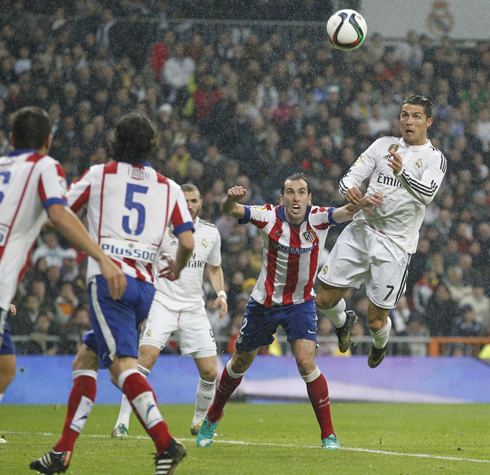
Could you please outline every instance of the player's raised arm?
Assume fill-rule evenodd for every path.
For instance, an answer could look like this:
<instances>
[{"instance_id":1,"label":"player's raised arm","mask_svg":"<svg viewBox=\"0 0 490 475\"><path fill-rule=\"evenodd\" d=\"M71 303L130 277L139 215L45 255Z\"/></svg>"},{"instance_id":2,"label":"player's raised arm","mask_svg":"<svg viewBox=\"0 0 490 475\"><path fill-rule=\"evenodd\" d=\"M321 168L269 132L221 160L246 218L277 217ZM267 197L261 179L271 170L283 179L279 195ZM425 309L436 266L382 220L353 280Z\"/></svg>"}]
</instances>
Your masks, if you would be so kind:
<instances>
[{"instance_id":1,"label":"player's raised arm","mask_svg":"<svg viewBox=\"0 0 490 475\"><path fill-rule=\"evenodd\" d=\"M238 203L245 196L248 191L241 186L237 186L230 188L227 192L227 196L223 200L220 207L223 214L234 217L238 219L242 219L245 215L245 210L244 206Z\"/></svg>"},{"instance_id":2,"label":"player's raised arm","mask_svg":"<svg viewBox=\"0 0 490 475\"><path fill-rule=\"evenodd\" d=\"M380 207L383 202L383 195L381 192L377 192L370 195L365 196L357 200L359 204L350 203L342 207L336 209L332 214L333 219L338 223L342 223L347 221L352 220L353 216L362 209L363 210L369 213L372 213L372 207Z\"/></svg>"},{"instance_id":3,"label":"player's raised arm","mask_svg":"<svg viewBox=\"0 0 490 475\"><path fill-rule=\"evenodd\" d=\"M125 276L121 269L114 264L104 253L100 247L94 242L83 225L73 212L67 206L60 204L54 204L49 207L48 212L49 217L56 229L68 240L97 261L104 277L108 284L112 298L119 299L123 294L127 284Z\"/></svg>"}]
</instances>

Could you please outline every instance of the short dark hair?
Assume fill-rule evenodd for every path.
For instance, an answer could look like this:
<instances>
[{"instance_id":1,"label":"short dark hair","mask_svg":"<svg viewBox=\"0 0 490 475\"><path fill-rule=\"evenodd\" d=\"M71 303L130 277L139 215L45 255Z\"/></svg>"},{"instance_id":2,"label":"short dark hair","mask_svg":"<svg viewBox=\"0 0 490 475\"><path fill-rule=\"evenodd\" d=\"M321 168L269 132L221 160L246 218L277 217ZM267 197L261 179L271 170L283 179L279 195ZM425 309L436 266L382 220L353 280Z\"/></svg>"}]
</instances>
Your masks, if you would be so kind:
<instances>
[{"instance_id":1,"label":"short dark hair","mask_svg":"<svg viewBox=\"0 0 490 475\"><path fill-rule=\"evenodd\" d=\"M307 193L309 194L311 193L311 189L310 184L305 174L304 174L300 172L292 175L291 175L285 179L282 185L281 192L282 195L284 195L285 189L285 183L288 181L294 181L301 180L305 181L305 182L307 186Z\"/></svg>"},{"instance_id":2,"label":"short dark hair","mask_svg":"<svg viewBox=\"0 0 490 475\"><path fill-rule=\"evenodd\" d=\"M12 133L13 144L15 149L33 149L38 150L43 147L47 139L51 135L52 127L51 120L47 112L43 109L39 107L24 107L17 111L13 116L11 133Z\"/></svg>"},{"instance_id":3,"label":"short dark hair","mask_svg":"<svg viewBox=\"0 0 490 475\"><path fill-rule=\"evenodd\" d=\"M199 190L195 185L190 183L186 183L181 186L181 189L185 192L196 192L199 198L200 200L201 198L201 194Z\"/></svg>"},{"instance_id":4,"label":"short dark hair","mask_svg":"<svg viewBox=\"0 0 490 475\"><path fill-rule=\"evenodd\" d=\"M111 143L112 147L112 154L115 161L136 164L145 161L151 152L154 146L155 131L149 118L142 114L135 112L131 112L120 118L116 125L115 136Z\"/></svg>"},{"instance_id":5,"label":"short dark hair","mask_svg":"<svg viewBox=\"0 0 490 475\"><path fill-rule=\"evenodd\" d=\"M422 95L412 94L403 100L402 107L406 104L419 105L424 108L424 113L427 118L432 118L433 110L433 103L428 99Z\"/></svg>"}]
</instances>

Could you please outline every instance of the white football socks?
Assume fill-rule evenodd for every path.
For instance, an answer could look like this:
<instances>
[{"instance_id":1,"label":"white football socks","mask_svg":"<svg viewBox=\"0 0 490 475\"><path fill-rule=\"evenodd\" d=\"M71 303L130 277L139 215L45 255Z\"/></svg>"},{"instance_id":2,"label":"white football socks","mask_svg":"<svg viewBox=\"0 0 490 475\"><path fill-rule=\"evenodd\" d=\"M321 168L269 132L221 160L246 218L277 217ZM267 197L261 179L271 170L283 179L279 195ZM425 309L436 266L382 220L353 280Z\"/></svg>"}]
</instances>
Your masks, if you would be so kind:
<instances>
[{"instance_id":1,"label":"white football socks","mask_svg":"<svg viewBox=\"0 0 490 475\"><path fill-rule=\"evenodd\" d=\"M203 420L206 415L209 408L213 402L216 390L216 380L212 382L205 381L199 377L199 381L197 386L196 397L195 409L192 424L193 427L197 426L199 422Z\"/></svg>"},{"instance_id":2,"label":"white football socks","mask_svg":"<svg viewBox=\"0 0 490 475\"><path fill-rule=\"evenodd\" d=\"M321 310L332 322L336 328L340 328L345 324L346 318L346 312L345 314L346 305L345 300L341 299L336 305L326 310L322 309Z\"/></svg>"},{"instance_id":3,"label":"white football socks","mask_svg":"<svg viewBox=\"0 0 490 475\"><path fill-rule=\"evenodd\" d=\"M384 348L388 342L390 333L392 327L392 323L390 318L388 316L386 325L378 332L372 332L370 329L370 332L373 338L373 343L376 349L380 349Z\"/></svg>"}]
</instances>

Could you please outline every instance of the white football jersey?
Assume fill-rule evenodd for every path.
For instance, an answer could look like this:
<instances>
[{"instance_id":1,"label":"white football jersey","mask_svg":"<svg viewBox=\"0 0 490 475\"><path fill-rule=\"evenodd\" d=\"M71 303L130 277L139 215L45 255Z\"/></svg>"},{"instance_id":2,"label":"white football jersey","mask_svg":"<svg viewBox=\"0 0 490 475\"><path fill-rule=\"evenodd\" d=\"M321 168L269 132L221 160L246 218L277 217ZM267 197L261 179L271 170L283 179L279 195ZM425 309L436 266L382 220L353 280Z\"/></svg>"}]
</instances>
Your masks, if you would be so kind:
<instances>
[{"instance_id":1,"label":"white football jersey","mask_svg":"<svg viewBox=\"0 0 490 475\"><path fill-rule=\"evenodd\" d=\"M292 225L286 219L283 206L276 206L268 204L262 206L245 206L245 216L239 223L245 223L249 222L257 227L262 238L263 244L263 262L259 277L251 296L257 302L265 306L298 304L309 300L315 295L313 287L318 268L319 256L324 247L329 228L333 223L332 214L336 208L326 208L315 206L308 206L304 221L298 225Z\"/></svg>"},{"instance_id":2,"label":"white football jersey","mask_svg":"<svg viewBox=\"0 0 490 475\"><path fill-rule=\"evenodd\" d=\"M378 191L383 192L384 200L381 208L373 208L372 215L362 210L354 216L354 221L361 221L373 228L385 234L404 250L409 253L416 252L420 228L424 218L426 206L433 200L439 189L447 169L447 162L445 156L428 141L422 146L409 146L402 138L392 137L384 137L377 140L360 156L340 182L340 191L344 196L351 187L359 187L365 179L369 177L369 184L366 194L372 194ZM388 165L391 150L396 151L401 157L403 161L403 167L401 173L396 175Z\"/></svg>"},{"instance_id":3,"label":"white football jersey","mask_svg":"<svg viewBox=\"0 0 490 475\"><path fill-rule=\"evenodd\" d=\"M88 208L88 225L90 235L101 247L122 269L124 273L139 280L153 282L153 265L167 227L171 226L175 235L179 235L183 231L193 229L193 223L187 207L185 196L179 185L157 172L148 164L133 165L120 162L111 162L107 164L92 166L79 180L70 187L67 196L71 209L76 212L86 203ZM89 259L87 278L101 273L96 260Z\"/></svg>"},{"instance_id":4,"label":"white football jersey","mask_svg":"<svg viewBox=\"0 0 490 475\"><path fill-rule=\"evenodd\" d=\"M50 156L39 154L33 150L17 150L0 159L0 308L8 310L11 302L15 294L18 282L22 276L29 254L42 227L47 218L47 209L54 204L60 204L67 205L66 198L66 183L64 171L59 163Z\"/></svg>"},{"instance_id":5,"label":"white football jersey","mask_svg":"<svg viewBox=\"0 0 490 475\"><path fill-rule=\"evenodd\" d=\"M182 271L180 278L176 281L170 281L164 278L158 278L158 272L166 266L165 261L158 260L155 272L155 284L156 290L155 299L171 310L178 311L194 307L203 299L203 276L206 263L215 266L221 265L221 239L217 228L212 224L197 218L195 225L194 241L195 245L193 253L186 266ZM161 248L161 253L170 254L175 258L177 252L178 240L172 232L166 231Z\"/></svg>"}]
</instances>

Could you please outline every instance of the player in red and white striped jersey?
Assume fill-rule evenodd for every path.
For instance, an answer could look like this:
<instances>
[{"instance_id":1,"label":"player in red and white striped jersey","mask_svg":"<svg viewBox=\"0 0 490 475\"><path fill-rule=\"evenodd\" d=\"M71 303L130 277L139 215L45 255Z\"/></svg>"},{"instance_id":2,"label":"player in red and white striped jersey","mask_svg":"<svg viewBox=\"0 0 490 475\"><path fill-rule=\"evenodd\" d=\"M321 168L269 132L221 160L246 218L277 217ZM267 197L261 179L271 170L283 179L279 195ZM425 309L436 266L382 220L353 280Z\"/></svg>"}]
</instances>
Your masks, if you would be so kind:
<instances>
[{"instance_id":1,"label":"player in red and white striped jersey","mask_svg":"<svg viewBox=\"0 0 490 475\"><path fill-rule=\"evenodd\" d=\"M63 433L53 450L31 463L30 468L45 473L54 473L67 468L76 440L82 431L94 403L99 362L109 368L112 382L125 394L139 420L154 442L157 450L156 473L169 473L187 453L184 446L172 437L158 407L153 389L137 369L138 345L137 328L147 316L154 296L153 265L166 230L170 226L179 243L175 259L167 258L168 267L164 275L171 280L178 279L194 248L193 225L182 190L177 184L153 170L145 160L153 149L155 132L149 119L138 113L129 113L117 122L113 147L114 163L93 166L68 192L68 200L73 210L88 205L89 232L105 252L125 273L128 285L123 297L117 301L111 298L96 262L89 260L88 281L90 316L93 329L84 335L83 344L78 352L73 365L74 386L70 395Z\"/></svg>"},{"instance_id":2,"label":"player in red and white striped jersey","mask_svg":"<svg viewBox=\"0 0 490 475\"><path fill-rule=\"evenodd\" d=\"M83 225L69 209L65 198L66 188L65 174L60 164L47 154L51 143L51 121L45 110L35 107L27 107L18 111L13 118L10 139L15 150L0 158L0 363L0 400L15 374L15 360L14 351L6 318L19 281L25 268L30 252L43 225L49 217L54 225L67 239L93 257L101 264L104 275L108 280L113 297L119 299L126 285L123 274L90 238Z\"/></svg>"},{"instance_id":3,"label":"player in red and white striped jersey","mask_svg":"<svg viewBox=\"0 0 490 475\"><path fill-rule=\"evenodd\" d=\"M323 248L330 226L350 220L363 207L369 212L371 205L380 206L383 195L377 194L365 198L357 205L348 205L341 208L324 208L311 205L310 185L303 174L295 174L285 179L280 197L281 205L245 206L237 203L247 192L240 185L229 189L221 207L224 214L240 219L241 223L249 222L258 228L263 241L263 263L260 275L247 306L235 347L235 353L223 371L214 400L200 429L197 442L198 447L208 447L214 441L214 432L223 414L225 404L240 383L244 374L253 362L260 348L272 343L279 324L283 327L292 346L299 371L307 386L307 391L321 429L322 447L328 449L340 448L331 420L330 403L327 383L316 364L315 355L317 344L317 321L313 288L318 266L318 255Z\"/></svg>"}]
</instances>

